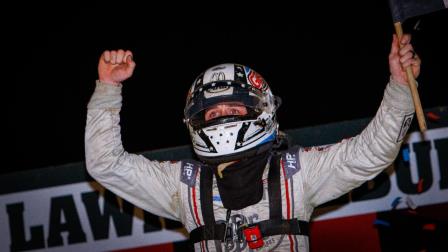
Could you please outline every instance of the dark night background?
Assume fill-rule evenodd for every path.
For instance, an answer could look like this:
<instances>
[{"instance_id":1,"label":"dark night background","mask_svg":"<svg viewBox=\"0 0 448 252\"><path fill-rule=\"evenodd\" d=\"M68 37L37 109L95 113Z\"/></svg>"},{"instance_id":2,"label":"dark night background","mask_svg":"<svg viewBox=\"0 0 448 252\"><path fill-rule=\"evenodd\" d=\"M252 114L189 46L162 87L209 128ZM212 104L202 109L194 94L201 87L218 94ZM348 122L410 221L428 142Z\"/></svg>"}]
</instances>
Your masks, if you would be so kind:
<instances>
[{"instance_id":1,"label":"dark night background","mask_svg":"<svg viewBox=\"0 0 448 252\"><path fill-rule=\"evenodd\" d=\"M278 113L281 130L374 116L389 77L388 56L393 29L387 1L377 1L359 1L355 4L343 1L319 2L245 8L236 4L202 10L195 6L164 6L145 4L104 5L96 3L88 5L76 4L37 4L15 7L10 20L4 21L7 33L3 40L12 44L4 50L13 55L3 61L14 67L7 75L13 78L6 85L13 90L2 94L7 102L7 125L6 138L12 140L14 144L5 146L7 165L2 166L2 173L82 161L84 156L83 138L87 103L94 89L98 59L104 49L132 49L137 66L133 77L125 83L121 125L124 145L129 152L138 152L167 147L189 144L189 136L182 122L182 113L187 91L194 78L205 69L218 63L233 62L248 65L263 75L276 95L282 96L283 104ZM413 44L423 61L419 90L423 108L430 108L448 104L446 96L448 43L447 34L448 12L442 11L409 20L404 24L405 31L413 34Z\"/></svg>"}]
</instances>

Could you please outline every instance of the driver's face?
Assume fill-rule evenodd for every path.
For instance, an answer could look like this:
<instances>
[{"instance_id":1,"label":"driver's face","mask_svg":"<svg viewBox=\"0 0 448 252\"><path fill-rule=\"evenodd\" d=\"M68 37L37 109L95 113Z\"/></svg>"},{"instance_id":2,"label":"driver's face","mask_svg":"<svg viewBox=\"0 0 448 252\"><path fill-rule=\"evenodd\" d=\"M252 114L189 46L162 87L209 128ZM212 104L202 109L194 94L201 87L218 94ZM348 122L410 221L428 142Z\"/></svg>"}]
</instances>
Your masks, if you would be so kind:
<instances>
[{"instance_id":1,"label":"driver's face","mask_svg":"<svg viewBox=\"0 0 448 252\"><path fill-rule=\"evenodd\" d=\"M209 121L209 120L224 116L233 115L242 116L247 114L247 109L245 106L238 103L222 103L211 107L206 110L205 115L205 121Z\"/></svg>"}]
</instances>

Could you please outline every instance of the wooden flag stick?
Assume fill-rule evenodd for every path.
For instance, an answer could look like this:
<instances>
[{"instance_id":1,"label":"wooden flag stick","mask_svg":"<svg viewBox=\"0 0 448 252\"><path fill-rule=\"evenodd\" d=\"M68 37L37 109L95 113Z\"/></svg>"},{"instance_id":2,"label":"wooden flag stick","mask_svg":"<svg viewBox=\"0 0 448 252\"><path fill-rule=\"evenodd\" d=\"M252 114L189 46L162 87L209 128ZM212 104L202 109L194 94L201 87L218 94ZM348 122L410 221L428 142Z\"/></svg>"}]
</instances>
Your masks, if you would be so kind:
<instances>
[{"instance_id":1,"label":"wooden flag stick","mask_svg":"<svg viewBox=\"0 0 448 252\"><path fill-rule=\"evenodd\" d=\"M409 86L411 91L414 105L416 112L417 117L420 130L423 134L425 132L427 128L425 119L418 92L415 78L414 77L412 70L412 66L407 66L406 70L408 81ZM400 22L395 22L397 23L394 23L395 30L398 38L400 48L404 46L400 43L403 33L402 27Z\"/></svg>"}]
</instances>

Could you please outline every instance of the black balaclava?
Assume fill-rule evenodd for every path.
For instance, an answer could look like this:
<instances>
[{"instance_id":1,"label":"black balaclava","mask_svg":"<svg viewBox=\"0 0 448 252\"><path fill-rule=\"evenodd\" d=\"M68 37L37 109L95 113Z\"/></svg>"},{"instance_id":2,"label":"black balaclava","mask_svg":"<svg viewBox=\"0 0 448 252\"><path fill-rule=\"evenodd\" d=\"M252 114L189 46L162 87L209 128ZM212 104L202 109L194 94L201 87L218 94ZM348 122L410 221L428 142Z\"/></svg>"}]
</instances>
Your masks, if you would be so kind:
<instances>
[{"instance_id":1,"label":"black balaclava","mask_svg":"<svg viewBox=\"0 0 448 252\"><path fill-rule=\"evenodd\" d=\"M242 159L226 167L222 172L222 178L218 175L217 166L213 169L216 177L218 189L221 197L222 202L225 208L232 210L238 210L257 203L262 199L263 193L263 189L262 176L270 155L270 147L269 149L247 158Z\"/></svg>"}]
</instances>

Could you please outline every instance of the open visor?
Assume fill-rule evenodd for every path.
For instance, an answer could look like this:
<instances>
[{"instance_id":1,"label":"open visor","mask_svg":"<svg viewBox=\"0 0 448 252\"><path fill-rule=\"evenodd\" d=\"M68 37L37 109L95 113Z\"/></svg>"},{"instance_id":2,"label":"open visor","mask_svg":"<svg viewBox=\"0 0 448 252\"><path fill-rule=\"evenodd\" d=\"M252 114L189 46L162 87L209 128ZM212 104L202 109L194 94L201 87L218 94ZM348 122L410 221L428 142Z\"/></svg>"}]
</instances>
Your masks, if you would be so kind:
<instances>
[{"instance_id":1,"label":"open visor","mask_svg":"<svg viewBox=\"0 0 448 252\"><path fill-rule=\"evenodd\" d=\"M247 84L229 81L219 81L204 85L195 91L188 100L188 103L184 111L185 117L193 127L195 129L206 127L214 125L236 121L255 119L262 113L264 107L266 107L265 96L261 91ZM234 116L223 116L205 122L205 113L209 107L210 108L221 103L234 103L245 106L247 110L247 114L242 116L238 115Z\"/></svg>"}]
</instances>

